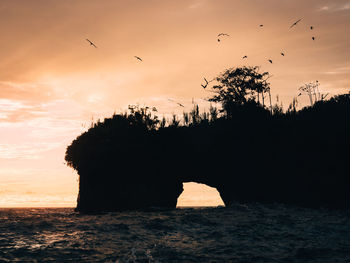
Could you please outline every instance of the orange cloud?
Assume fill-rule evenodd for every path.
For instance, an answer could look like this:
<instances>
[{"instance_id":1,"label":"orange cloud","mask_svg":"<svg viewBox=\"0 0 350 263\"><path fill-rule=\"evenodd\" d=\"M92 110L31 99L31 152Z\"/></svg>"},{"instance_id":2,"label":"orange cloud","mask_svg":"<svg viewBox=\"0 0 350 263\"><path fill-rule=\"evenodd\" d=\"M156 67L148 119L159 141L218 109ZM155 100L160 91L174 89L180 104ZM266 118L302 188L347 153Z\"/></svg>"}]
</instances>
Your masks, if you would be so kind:
<instances>
[{"instance_id":1,"label":"orange cloud","mask_svg":"<svg viewBox=\"0 0 350 263\"><path fill-rule=\"evenodd\" d=\"M52 100L54 96L53 90L47 86L34 83L27 83L5 82L0 82L0 88L1 92L0 95L0 99L6 99L19 101L32 102L30 103L39 102L44 102Z\"/></svg>"}]
</instances>

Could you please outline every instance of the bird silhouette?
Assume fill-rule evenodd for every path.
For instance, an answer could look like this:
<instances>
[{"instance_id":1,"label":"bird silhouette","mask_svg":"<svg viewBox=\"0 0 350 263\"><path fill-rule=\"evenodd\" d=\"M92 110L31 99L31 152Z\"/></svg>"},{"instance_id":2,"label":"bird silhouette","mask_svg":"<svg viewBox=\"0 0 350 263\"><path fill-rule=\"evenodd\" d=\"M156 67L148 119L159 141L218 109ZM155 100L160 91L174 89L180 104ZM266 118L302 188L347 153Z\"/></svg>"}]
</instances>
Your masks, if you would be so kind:
<instances>
[{"instance_id":1,"label":"bird silhouette","mask_svg":"<svg viewBox=\"0 0 350 263\"><path fill-rule=\"evenodd\" d=\"M88 41L90 44L92 46L96 48L98 47L93 43L93 42L88 39L85 40Z\"/></svg>"},{"instance_id":2,"label":"bird silhouette","mask_svg":"<svg viewBox=\"0 0 350 263\"><path fill-rule=\"evenodd\" d=\"M172 99L167 99L172 102L173 102L182 107L184 107L184 105L175 101Z\"/></svg>"},{"instance_id":3,"label":"bird silhouette","mask_svg":"<svg viewBox=\"0 0 350 263\"><path fill-rule=\"evenodd\" d=\"M273 64L273 62L270 58L268 61L272 64Z\"/></svg>"},{"instance_id":4,"label":"bird silhouette","mask_svg":"<svg viewBox=\"0 0 350 263\"><path fill-rule=\"evenodd\" d=\"M218 37L217 41L220 42L221 41L220 37L225 36L229 37L230 35L225 33L222 33L218 34L217 38Z\"/></svg>"},{"instance_id":5,"label":"bird silhouette","mask_svg":"<svg viewBox=\"0 0 350 263\"><path fill-rule=\"evenodd\" d=\"M300 19L298 20L291 25L290 28L291 28L297 25L302 19Z\"/></svg>"},{"instance_id":6,"label":"bird silhouette","mask_svg":"<svg viewBox=\"0 0 350 263\"><path fill-rule=\"evenodd\" d=\"M263 27L265 25L261 24L260 23L259 27Z\"/></svg>"},{"instance_id":7,"label":"bird silhouette","mask_svg":"<svg viewBox=\"0 0 350 263\"><path fill-rule=\"evenodd\" d=\"M312 26L309 28L312 30L315 28Z\"/></svg>"},{"instance_id":8,"label":"bird silhouette","mask_svg":"<svg viewBox=\"0 0 350 263\"><path fill-rule=\"evenodd\" d=\"M246 55L241 58L243 59L247 59L248 57Z\"/></svg>"},{"instance_id":9,"label":"bird silhouette","mask_svg":"<svg viewBox=\"0 0 350 263\"><path fill-rule=\"evenodd\" d=\"M143 61L140 57L136 56L134 56L135 58L141 61Z\"/></svg>"},{"instance_id":10,"label":"bird silhouette","mask_svg":"<svg viewBox=\"0 0 350 263\"><path fill-rule=\"evenodd\" d=\"M312 37L312 40L315 40L315 37Z\"/></svg>"},{"instance_id":11,"label":"bird silhouette","mask_svg":"<svg viewBox=\"0 0 350 263\"><path fill-rule=\"evenodd\" d=\"M282 51L281 54L282 56L286 56L285 55Z\"/></svg>"},{"instance_id":12,"label":"bird silhouette","mask_svg":"<svg viewBox=\"0 0 350 263\"><path fill-rule=\"evenodd\" d=\"M201 86L205 89L208 85L208 84L214 80L215 79L213 79L209 81L204 77L204 81L207 82L203 85L202 83Z\"/></svg>"},{"instance_id":13,"label":"bird silhouette","mask_svg":"<svg viewBox=\"0 0 350 263\"><path fill-rule=\"evenodd\" d=\"M207 78L204 78L204 79L206 83L203 85L202 83L201 86L205 89L206 88L209 82L205 79Z\"/></svg>"}]
</instances>

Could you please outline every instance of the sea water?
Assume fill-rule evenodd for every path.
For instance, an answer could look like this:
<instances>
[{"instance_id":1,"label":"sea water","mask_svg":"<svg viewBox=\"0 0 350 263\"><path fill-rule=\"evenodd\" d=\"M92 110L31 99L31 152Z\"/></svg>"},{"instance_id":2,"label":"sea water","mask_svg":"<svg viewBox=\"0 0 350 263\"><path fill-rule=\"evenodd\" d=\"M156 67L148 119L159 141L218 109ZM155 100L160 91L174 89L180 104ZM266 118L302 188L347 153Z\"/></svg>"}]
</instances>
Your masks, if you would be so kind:
<instances>
[{"instance_id":1,"label":"sea water","mask_svg":"<svg viewBox=\"0 0 350 263\"><path fill-rule=\"evenodd\" d=\"M164 210L117 212L92 215L84 215L77 213L71 208L46 208L0 209L0 262L169 262L350 262L350 211L334 211L323 209L309 209L280 205L264 205L258 204L242 205L238 204L230 208L183 208L171 210Z\"/></svg>"}]
</instances>

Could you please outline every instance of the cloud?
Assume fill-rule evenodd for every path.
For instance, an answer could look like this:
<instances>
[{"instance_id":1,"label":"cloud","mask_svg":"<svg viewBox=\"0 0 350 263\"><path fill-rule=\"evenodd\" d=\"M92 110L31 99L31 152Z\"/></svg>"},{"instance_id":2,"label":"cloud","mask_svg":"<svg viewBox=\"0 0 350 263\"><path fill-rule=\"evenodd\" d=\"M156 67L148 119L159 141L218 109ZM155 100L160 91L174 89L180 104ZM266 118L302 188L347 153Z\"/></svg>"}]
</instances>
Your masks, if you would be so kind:
<instances>
[{"instance_id":1,"label":"cloud","mask_svg":"<svg viewBox=\"0 0 350 263\"><path fill-rule=\"evenodd\" d=\"M25 103L21 101L12 100L8 99L0 99L0 122L19 122L38 117L43 116L44 112L40 104L37 104Z\"/></svg>"},{"instance_id":2,"label":"cloud","mask_svg":"<svg viewBox=\"0 0 350 263\"><path fill-rule=\"evenodd\" d=\"M342 10L350 10L350 3L347 3L345 4L338 9Z\"/></svg>"},{"instance_id":3,"label":"cloud","mask_svg":"<svg viewBox=\"0 0 350 263\"><path fill-rule=\"evenodd\" d=\"M35 102L40 102L49 101L53 99L54 93L52 89L47 86L42 84L32 83L26 83L1 81L0 84L1 93L0 94L0 99L9 99L18 101Z\"/></svg>"},{"instance_id":4,"label":"cloud","mask_svg":"<svg viewBox=\"0 0 350 263\"><path fill-rule=\"evenodd\" d=\"M59 142L42 142L38 143L34 143L16 144L0 144L0 159L26 159L30 160L35 159L39 159L41 154L45 153L45 152L59 148L59 147L63 144Z\"/></svg>"},{"instance_id":5,"label":"cloud","mask_svg":"<svg viewBox=\"0 0 350 263\"><path fill-rule=\"evenodd\" d=\"M333 3L329 5L323 6L317 9L317 11L324 12L330 12L345 11L350 10L350 2L346 3L336 4Z\"/></svg>"},{"instance_id":6,"label":"cloud","mask_svg":"<svg viewBox=\"0 0 350 263\"><path fill-rule=\"evenodd\" d=\"M1 91L0 96L0 122L19 122L39 117L44 114L44 110L42 106L43 103L47 103L55 99L54 91L46 85L41 84L25 83L8 82L0 81L0 88Z\"/></svg>"},{"instance_id":7,"label":"cloud","mask_svg":"<svg viewBox=\"0 0 350 263\"><path fill-rule=\"evenodd\" d=\"M340 68L336 68L333 70L324 72L325 74L330 75L337 75L341 74L348 75L350 72L350 67L338 67Z\"/></svg>"},{"instance_id":8,"label":"cloud","mask_svg":"<svg viewBox=\"0 0 350 263\"><path fill-rule=\"evenodd\" d=\"M319 7L318 11L328 11L330 8L328 6L324 6L320 8Z\"/></svg>"},{"instance_id":9,"label":"cloud","mask_svg":"<svg viewBox=\"0 0 350 263\"><path fill-rule=\"evenodd\" d=\"M0 99L0 127L1 131L0 144L0 159L13 159L30 160L43 158L48 151L56 150L60 150L78 134L82 131L81 123L84 118L85 114L77 104L73 102L59 100L43 104L37 106L27 105L19 101Z\"/></svg>"},{"instance_id":10,"label":"cloud","mask_svg":"<svg viewBox=\"0 0 350 263\"><path fill-rule=\"evenodd\" d=\"M194 2L190 4L189 8L192 9L196 9L201 7L205 4L204 3L203 1L197 1L199 0L195 1Z\"/></svg>"}]
</instances>

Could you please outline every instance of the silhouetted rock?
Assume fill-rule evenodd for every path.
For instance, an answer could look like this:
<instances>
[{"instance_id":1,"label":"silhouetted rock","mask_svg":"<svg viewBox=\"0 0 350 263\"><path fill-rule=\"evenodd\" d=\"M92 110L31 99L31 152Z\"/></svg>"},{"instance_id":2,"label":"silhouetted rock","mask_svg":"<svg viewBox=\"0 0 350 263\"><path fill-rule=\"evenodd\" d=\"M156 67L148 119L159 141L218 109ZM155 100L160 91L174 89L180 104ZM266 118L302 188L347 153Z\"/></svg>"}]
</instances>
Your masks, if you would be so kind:
<instances>
[{"instance_id":1,"label":"silhouetted rock","mask_svg":"<svg viewBox=\"0 0 350 263\"><path fill-rule=\"evenodd\" d=\"M81 135L67 148L66 157L67 164L77 170L80 179L77 210L84 212L109 211L155 207L175 208L177 199L183 190L182 182L198 182L217 188L226 206L239 202L257 202L268 203L277 202L312 207L350 208L350 180L348 167L350 143L350 93L324 101L317 102L314 106L305 108L300 111L279 112L273 115L265 108L253 102L230 108L231 114L216 118L199 117L199 113L194 113L193 121L186 126L171 125L163 128L157 119L144 109L133 109L131 114L117 115L98 123Z\"/></svg>"}]
</instances>

